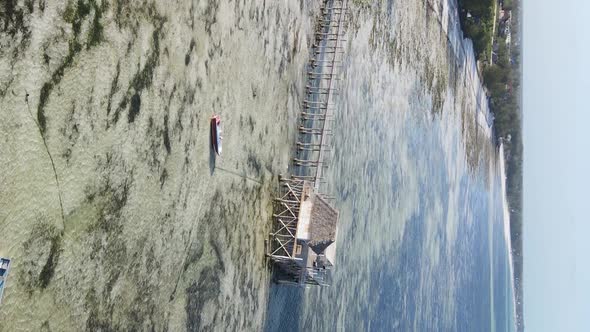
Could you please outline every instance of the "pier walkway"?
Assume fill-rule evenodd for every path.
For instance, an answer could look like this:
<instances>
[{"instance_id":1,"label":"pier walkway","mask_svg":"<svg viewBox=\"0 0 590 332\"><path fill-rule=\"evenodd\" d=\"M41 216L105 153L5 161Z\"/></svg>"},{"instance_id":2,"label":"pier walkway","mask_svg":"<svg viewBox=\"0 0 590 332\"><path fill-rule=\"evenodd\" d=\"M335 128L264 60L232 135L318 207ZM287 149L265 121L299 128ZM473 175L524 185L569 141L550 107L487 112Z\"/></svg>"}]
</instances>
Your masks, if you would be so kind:
<instances>
[{"instance_id":1,"label":"pier walkway","mask_svg":"<svg viewBox=\"0 0 590 332\"><path fill-rule=\"evenodd\" d=\"M335 106L335 98L338 94L337 85L343 64L343 54L346 40L344 38L348 0L330 0L323 3L321 7L321 16L316 28L308 70L308 79L305 88L305 98L299 120L295 157L293 161L294 169L293 173L295 178L309 181L313 183L315 192L320 193L328 197L327 192L327 184L323 174L330 163Z\"/></svg>"},{"instance_id":2,"label":"pier walkway","mask_svg":"<svg viewBox=\"0 0 590 332\"><path fill-rule=\"evenodd\" d=\"M343 55L345 47L344 35L348 0L327 0L322 3L316 28L307 71L307 80L298 123L294 157L290 172L293 176L285 178L280 176L279 194L275 201L273 216L273 225L269 241L266 246L266 254L279 269L275 270L274 280L279 283L302 286L307 285L329 286L331 278L331 271L335 261L338 212L328 201L332 200L324 173L330 164L332 153L333 126L338 92L337 84L343 64Z\"/></svg>"}]
</instances>

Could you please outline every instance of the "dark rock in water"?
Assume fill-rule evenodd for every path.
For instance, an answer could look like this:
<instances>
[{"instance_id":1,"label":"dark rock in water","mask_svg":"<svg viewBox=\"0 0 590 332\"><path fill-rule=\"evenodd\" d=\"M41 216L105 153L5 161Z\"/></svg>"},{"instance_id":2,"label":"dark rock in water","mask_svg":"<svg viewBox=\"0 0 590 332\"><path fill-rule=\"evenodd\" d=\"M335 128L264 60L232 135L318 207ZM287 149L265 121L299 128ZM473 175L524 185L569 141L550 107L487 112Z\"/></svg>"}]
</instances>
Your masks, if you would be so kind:
<instances>
[{"instance_id":1,"label":"dark rock in water","mask_svg":"<svg viewBox=\"0 0 590 332\"><path fill-rule=\"evenodd\" d=\"M141 99L138 93L135 93L132 97L131 99L131 103L130 108L128 115L128 122L130 123L134 122L135 118L139 113L141 104Z\"/></svg>"}]
</instances>

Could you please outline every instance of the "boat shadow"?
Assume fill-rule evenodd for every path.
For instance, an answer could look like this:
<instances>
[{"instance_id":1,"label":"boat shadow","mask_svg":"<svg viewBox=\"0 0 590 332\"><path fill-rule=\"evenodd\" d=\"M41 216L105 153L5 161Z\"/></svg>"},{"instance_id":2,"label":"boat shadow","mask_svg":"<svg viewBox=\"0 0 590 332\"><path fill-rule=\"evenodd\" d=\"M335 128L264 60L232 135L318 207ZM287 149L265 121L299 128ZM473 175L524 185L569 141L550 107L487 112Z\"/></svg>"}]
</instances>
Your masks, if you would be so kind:
<instances>
[{"instance_id":1,"label":"boat shadow","mask_svg":"<svg viewBox=\"0 0 590 332\"><path fill-rule=\"evenodd\" d=\"M216 153L213 147L212 135L208 135L210 136L209 141L209 165L210 175L213 175L215 169L216 161Z\"/></svg>"}]
</instances>

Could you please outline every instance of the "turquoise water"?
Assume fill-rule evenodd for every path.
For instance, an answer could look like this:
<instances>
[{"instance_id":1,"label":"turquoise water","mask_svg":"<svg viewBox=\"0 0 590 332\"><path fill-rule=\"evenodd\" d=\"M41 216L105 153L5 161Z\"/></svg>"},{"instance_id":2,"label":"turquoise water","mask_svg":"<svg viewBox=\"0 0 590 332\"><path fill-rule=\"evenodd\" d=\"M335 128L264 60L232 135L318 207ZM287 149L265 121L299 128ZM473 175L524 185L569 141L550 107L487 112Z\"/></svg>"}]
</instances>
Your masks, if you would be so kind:
<instances>
[{"instance_id":1,"label":"turquoise water","mask_svg":"<svg viewBox=\"0 0 590 332\"><path fill-rule=\"evenodd\" d=\"M304 290L275 286L271 288L266 329L277 330L466 331L514 331L513 296L505 231L503 187L500 154L489 126L491 116L485 102L485 96L475 73L470 41L462 41L460 33L452 23L454 16L446 7L455 3L390 3L368 9L353 9L347 61L344 74L343 92L337 114L334 159L330 176L340 212L337 262L332 287L323 289L312 288Z\"/></svg>"}]
</instances>

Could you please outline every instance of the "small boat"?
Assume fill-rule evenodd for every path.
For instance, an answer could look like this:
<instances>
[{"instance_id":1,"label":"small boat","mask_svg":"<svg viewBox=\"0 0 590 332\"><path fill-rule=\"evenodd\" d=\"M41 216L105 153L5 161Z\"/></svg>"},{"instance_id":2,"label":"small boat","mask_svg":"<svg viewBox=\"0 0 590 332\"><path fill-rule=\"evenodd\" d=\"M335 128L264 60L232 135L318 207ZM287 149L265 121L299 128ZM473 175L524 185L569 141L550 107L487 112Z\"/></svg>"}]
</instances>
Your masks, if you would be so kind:
<instances>
[{"instance_id":1,"label":"small boat","mask_svg":"<svg viewBox=\"0 0 590 332\"><path fill-rule=\"evenodd\" d=\"M222 139L221 132L222 134L221 125L221 120L219 115L214 115L211 119L211 141L213 148L217 154L217 155L221 156L222 148Z\"/></svg>"},{"instance_id":2,"label":"small boat","mask_svg":"<svg viewBox=\"0 0 590 332\"><path fill-rule=\"evenodd\" d=\"M0 303L1 303L5 286L6 286L6 281L8 274L10 266L10 259L0 257Z\"/></svg>"}]
</instances>

